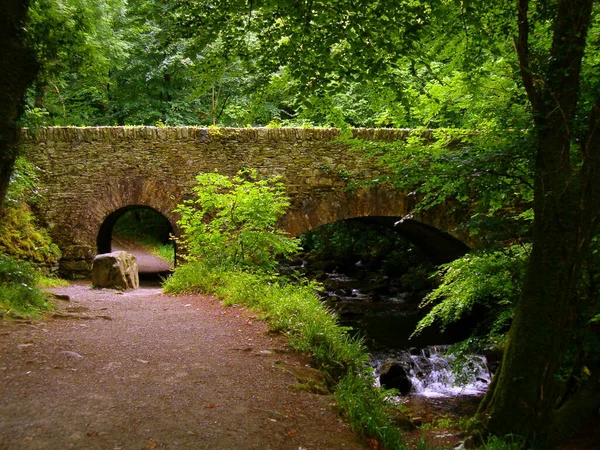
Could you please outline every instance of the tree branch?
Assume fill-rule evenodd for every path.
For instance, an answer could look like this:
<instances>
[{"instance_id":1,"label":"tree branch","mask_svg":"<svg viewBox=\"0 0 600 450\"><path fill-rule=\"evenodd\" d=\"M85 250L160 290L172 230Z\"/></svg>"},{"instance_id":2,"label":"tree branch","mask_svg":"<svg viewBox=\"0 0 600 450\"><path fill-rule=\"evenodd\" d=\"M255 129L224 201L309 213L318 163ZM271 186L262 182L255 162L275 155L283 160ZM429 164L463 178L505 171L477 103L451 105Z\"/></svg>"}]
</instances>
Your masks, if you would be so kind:
<instances>
[{"instance_id":1,"label":"tree branch","mask_svg":"<svg viewBox=\"0 0 600 450\"><path fill-rule=\"evenodd\" d=\"M558 111L564 124L569 128L574 116L579 96L581 69L594 0L560 0L557 7L557 14L554 23L552 45L550 54L546 88L549 95L547 108L552 107L552 114Z\"/></svg>"},{"instance_id":2,"label":"tree branch","mask_svg":"<svg viewBox=\"0 0 600 450\"><path fill-rule=\"evenodd\" d=\"M534 110L538 110L539 100L539 95L535 88L533 74L530 66L529 53L529 25L528 12L529 0L517 0L518 24L518 37L513 40L514 47L518 57L522 80L526 91Z\"/></svg>"},{"instance_id":3,"label":"tree branch","mask_svg":"<svg viewBox=\"0 0 600 450\"><path fill-rule=\"evenodd\" d=\"M486 169L485 172L499 177L517 180L519 181L533 190L535 188L534 187L531 182L526 179L522 176L518 175L513 175L506 173L499 172L492 169Z\"/></svg>"}]
</instances>

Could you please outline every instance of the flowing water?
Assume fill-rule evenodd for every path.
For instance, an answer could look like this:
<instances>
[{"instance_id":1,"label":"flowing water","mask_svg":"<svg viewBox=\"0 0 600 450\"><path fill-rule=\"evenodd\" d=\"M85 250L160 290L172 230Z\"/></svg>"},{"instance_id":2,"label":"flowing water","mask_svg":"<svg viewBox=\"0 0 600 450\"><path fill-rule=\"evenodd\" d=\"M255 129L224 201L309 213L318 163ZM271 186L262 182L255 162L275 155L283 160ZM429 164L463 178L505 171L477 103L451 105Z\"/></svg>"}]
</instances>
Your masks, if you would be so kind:
<instances>
[{"instance_id":1,"label":"flowing water","mask_svg":"<svg viewBox=\"0 0 600 450\"><path fill-rule=\"evenodd\" d=\"M432 326L418 336L411 337L417 323L426 314L418 307L420 300L414 293L389 291L385 283L367 276L361 280L343 273L327 273L327 277L323 282L325 290L322 296L324 303L337 312L343 325L351 326L357 333L363 336L371 354L371 361L376 385L381 385L380 376L390 365L397 365L408 382L402 381L403 386L411 386L404 394L410 397L438 398L482 396L490 382L490 375L484 356L474 355L467 359L467 364L456 370L452 365L455 356L445 354L451 344L467 338L471 330L459 327L442 334Z\"/></svg>"},{"instance_id":2,"label":"flowing water","mask_svg":"<svg viewBox=\"0 0 600 450\"><path fill-rule=\"evenodd\" d=\"M432 398L448 397L462 395L480 395L484 393L491 380L490 375L483 356L474 355L469 358L468 365L459 368L453 368L451 364L455 357L446 354L447 346L430 346L423 349L402 350L398 351L376 352L372 353L372 365L376 379L376 385L380 385L380 376L382 367L391 362L400 366L405 370L406 376L411 386L410 395Z\"/></svg>"}]
</instances>

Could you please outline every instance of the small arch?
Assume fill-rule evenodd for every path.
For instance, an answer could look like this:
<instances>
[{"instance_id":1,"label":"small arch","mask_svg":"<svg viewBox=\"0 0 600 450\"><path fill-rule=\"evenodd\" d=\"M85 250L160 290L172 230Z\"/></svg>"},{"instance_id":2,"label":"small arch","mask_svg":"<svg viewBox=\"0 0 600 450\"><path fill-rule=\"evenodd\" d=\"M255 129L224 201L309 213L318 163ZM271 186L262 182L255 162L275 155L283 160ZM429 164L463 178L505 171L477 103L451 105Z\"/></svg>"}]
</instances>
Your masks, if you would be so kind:
<instances>
[{"instance_id":1,"label":"small arch","mask_svg":"<svg viewBox=\"0 0 600 450\"><path fill-rule=\"evenodd\" d=\"M110 253L113 249L113 234L118 221L127 213L139 210L152 211L158 219L164 221L164 230L161 231L160 236L156 236L158 239L167 243L170 236L175 236L175 227L167 217L159 211L151 207L143 205L130 205L118 209L107 216L100 226L97 236L96 245L98 254L105 253ZM176 266L177 260L177 253L176 242L173 240L174 254L172 264Z\"/></svg>"}]
</instances>

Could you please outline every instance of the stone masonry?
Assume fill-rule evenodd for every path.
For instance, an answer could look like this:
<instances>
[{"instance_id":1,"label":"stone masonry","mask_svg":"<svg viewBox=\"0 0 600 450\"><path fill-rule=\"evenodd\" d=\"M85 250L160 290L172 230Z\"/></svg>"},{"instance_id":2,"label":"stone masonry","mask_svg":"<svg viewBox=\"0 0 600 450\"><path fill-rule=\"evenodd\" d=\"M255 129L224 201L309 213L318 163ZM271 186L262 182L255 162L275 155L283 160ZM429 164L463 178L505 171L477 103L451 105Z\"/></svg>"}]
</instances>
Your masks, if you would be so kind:
<instances>
[{"instance_id":1,"label":"stone masonry","mask_svg":"<svg viewBox=\"0 0 600 450\"><path fill-rule=\"evenodd\" d=\"M54 240L62 250L61 273L69 275L89 275L91 261L98 251L100 230L110 217L115 218L128 208L135 206L149 207L161 213L169 220L177 234L177 215L172 212L184 199L191 198L197 173L217 170L230 176L243 168L255 168L261 176L281 175L293 203L281 224L290 234L297 235L321 225L343 219L360 217L401 218L410 212L415 200L404 193L381 185L369 188L347 189L349 177L355 180L367 180L385 176L385 170L373 160L365 159L358 150L350 150L347 144L339 143L339 130L284 128L212 129L188 127L167 128L147 127L66 127L62 128L44 128L23 136L26 157L40 169L40 178L45 190L44 199L39 209L43 221L48 225ZM445 240L455 233L452 219L440 208L417 218L412 228L418 223L426 228L425 236L443 235ZM397 129L361 129L353 131L356 137L388 141L404 139L410 131Z\"/></svg>"}]
</instances>

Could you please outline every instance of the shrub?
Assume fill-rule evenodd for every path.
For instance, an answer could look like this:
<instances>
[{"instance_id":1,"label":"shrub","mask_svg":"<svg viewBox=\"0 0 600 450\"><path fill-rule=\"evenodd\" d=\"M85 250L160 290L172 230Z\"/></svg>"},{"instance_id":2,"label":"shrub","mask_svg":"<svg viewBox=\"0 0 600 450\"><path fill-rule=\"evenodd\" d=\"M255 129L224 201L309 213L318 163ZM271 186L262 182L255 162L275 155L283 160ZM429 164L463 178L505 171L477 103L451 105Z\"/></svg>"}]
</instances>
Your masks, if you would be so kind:
<instances>
[{"instance_id":1,"label":"shrub","mask_svg":"<svg viewBox=\"0 0 600 450\"><path fill-rule=\"evenodd\" d=\"M0 218L0 252L21 260L27 260L42 266L53 266L60 257L60 251L57 246L53 244L47 231L37 223L31 209L31 205L37 203L40 197L35 174L35 169L32 165L19 157L16 163L7 194L5 207Z\"/></svg>"},{"instance_id":2,"label":"shrub","mask_svg":"<svg viewBox=\"0 0 600 450\"><path fill-rule=\"evenodd\" d=\"M183 232L180 242L189 260L202 260L216 267L243 268L253 271L257 270L272 271L277 267L277 258L290 256L299 250L298 241L287 236L285 232L277 228L277 222L284 213L289 201L284 192L284 187L277 177L259 180L255 170L242 170L234 178L216 173L203 173L196 177L197 185L194 189L197 199L186 201L175 210L181 214L180 226Z\"/></svg>"},{"instance_id":3,"label":"shrub","mask_svg":"<svg viewBox=\"0 0 600 450\"><path fill-rule=\"evenodd\" d=\"M36 269L26 262L16 260L4 254L0 254L0 310L8 311L12 311L22 314L36 315L38 311L50 309L51 305L44 296L43 292L36 287L38 277Z\"/></svg>"},{"instance_id":4,"label":"shrub","mask_svg":"<svg viewBox=\"0 0 600 450\"><path fill-rule=\"evenodd\" d=\"M423 299L421 307L433 306L426 316L419 322L414 333L417 334L430 325L437 323L442 329L449 324L457 321L472 311L475 305L480 305L488 311L485 330L478 330L483 333L497 335L506 330L511 321L514 307L520 295L520 288L529 251L529 246L515 245L498 251L486 251L470 253L449 263L442 265L437 275L441 278L441 284Z\"/></svg>"}]
</instances>

